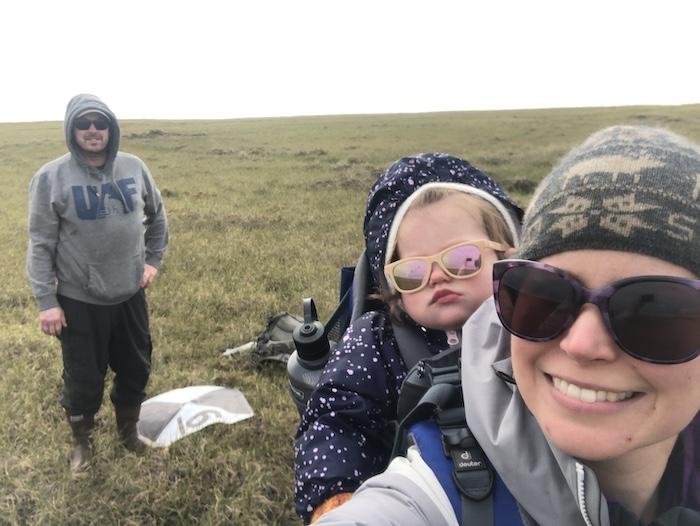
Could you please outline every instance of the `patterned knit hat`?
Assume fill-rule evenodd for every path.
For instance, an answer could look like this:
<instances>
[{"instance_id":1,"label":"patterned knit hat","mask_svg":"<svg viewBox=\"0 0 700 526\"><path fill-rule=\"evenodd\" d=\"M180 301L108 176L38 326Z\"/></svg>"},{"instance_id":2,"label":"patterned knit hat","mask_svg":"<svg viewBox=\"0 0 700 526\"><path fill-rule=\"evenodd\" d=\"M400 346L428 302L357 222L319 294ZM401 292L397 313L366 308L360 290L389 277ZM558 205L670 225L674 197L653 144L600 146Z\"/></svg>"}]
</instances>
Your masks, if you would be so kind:
<instances>
[{"instance_id":1,"label":"patterned knit hat","mask_svg":"<svg viewBox=\"0 0 700 526\"><path fill-rule=\"evenodd\" d=\"M364 224L364 232L366 244L366 253L375 282L380 283L384 280L383 267L390 261L395 248L398 227L410 205L417 196L428 187L450 188L480 197L493 205L504 218L515 241L519 241L519 226L523 212L505 193L496 182L466 161L443 153L425 153L415 156L401 158L392 164L378 179L369 193Z\"/></svg>"},{"instance_id":2,"label":"patterned knit hat","mask_svg":"<svg viewBox=\"0 0 700 526\"><path fill-rule=\"evenodd\" d=\"M522 240L518 253L519 257L537 260L549 255L577 249L603 249L633 252L653 256L681 266L700 276L700 147L684 138L663 129L640 126L616 126L594 133L583 144L571 151L537 188L525 215Z\"/></svg>"}]
</instances>

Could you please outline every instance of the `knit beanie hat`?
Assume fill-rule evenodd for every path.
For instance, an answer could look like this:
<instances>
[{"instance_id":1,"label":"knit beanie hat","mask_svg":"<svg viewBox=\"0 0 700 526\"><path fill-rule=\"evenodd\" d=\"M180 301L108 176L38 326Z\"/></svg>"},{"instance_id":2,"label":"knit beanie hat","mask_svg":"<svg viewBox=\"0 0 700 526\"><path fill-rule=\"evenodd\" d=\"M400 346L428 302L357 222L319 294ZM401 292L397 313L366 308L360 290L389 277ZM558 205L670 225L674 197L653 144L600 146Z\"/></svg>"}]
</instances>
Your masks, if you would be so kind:
<instances>
[{"instance_id":1,"label":"knit beanie hat","mask_svg":"<svg viewBox=\"0 0 700 526\"><path fill-rule=\"evenodd\" d=\"M519 228L523 212L491 178L465 160L442 153L426 153L402 158L392 164L376 181L369 193L364 224L364 233L366 245L366 254L375 283L382 283L384 279L383 266L389 262L395 249L398 227L414 199L427 188L449 188L481 197L492 205L503 216L515 242L519 241Z\"/></svg>"},{"instance_id":2,"label":"knit beanie hat","mask_svg":"<svg viewBox=\"0 0 700 526\"><path fill-rule=\"evenodd\" d=\"M595 133L582 144L571 151L538 186L525 215L518 257L536 260L553 254L580 249L601 249L625 251L652 256L680 266L700 276L700 146L666 130L642 126L615 126Z\"/></svg>"}]
</instances>

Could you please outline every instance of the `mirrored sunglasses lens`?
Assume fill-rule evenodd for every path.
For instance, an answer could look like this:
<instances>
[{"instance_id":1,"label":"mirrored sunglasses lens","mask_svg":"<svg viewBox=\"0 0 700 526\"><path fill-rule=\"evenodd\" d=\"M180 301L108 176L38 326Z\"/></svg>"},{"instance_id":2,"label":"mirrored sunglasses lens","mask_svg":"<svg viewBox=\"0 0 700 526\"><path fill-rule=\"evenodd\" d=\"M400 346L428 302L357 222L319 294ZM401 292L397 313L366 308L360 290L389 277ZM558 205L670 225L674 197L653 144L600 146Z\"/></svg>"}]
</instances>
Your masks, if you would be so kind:
<instances>
[{"instance_id":1,"label":"mirrored sunglasses lens","mask_svg":"<svg viewBox=\"0 0 700 526\"><path fill-rule=\"evenodd\" d=\"M392 274L398 288L404 291L409 291L414 290L420 287L428 273L428 266L424 261L418 260L413 260L409 261L403 262L393 267Z\"/></svg>"},{"instance_id":2,"label":"mirrored sunglasses lens","mask_svg":"<svg viewBox=\"0 0 700 526\"><path fill-rule=\"evenodd\" d=\"M560 276L545 270L524 266L511 268L502 276L498 290L497 297L502 320L507 329L524 338L543 339L554 338L565 326L576 312L576 300L574 287Z\"/></svg>"},{"instance_id":3,"label":"mirrored sunglasses lens","mask_svg":"<svg viewBox=\"0 0 700 526\"><path fill-rule=\"evenodd\" d=\"M481 253L478 247L471 245L462 245L451 250L443 254L441 260L448 272L455 276L460 277L469 276L477 272L481 267Z\"/></svg>"},{"instance_id":4,"label":"mirrored sunglasses lens","mask_svg":"<svg viewBox=\"0 0 700 526\"><path fill-rule=\"evenodd\" d=\"M612 328L619 341L627 351L640 358L659 363L679 363L690 359L700 351L700 292L685 284L665 281L642 281L628 284L615 292L609 302L609 315Z\"/></svg>"}]
</instances>

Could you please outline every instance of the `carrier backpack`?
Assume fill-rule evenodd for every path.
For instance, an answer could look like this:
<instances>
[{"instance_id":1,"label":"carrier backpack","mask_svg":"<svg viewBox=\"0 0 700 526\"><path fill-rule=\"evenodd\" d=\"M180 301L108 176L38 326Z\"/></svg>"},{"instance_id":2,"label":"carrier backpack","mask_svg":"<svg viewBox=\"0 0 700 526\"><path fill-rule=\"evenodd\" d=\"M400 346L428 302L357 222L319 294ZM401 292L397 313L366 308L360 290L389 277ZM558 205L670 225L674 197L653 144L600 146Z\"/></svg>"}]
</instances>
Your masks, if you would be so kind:
<instances>
[{"instance_id":1,"label":"carrier backpack","mask_svg":"<svg viewBox=\"0 0 700 526\"><path fill-rule=\"evenodd\" d=\"M409 371L403 383L398 404L398 427L392 457L404 454L410 445L417 445L423 459L432 469L448 497L461 524L486 526L503 524L514 525L522 523L516 502L496 473L470 430L466 421L461 386L459 348L452 348L434 356L422 359Z\"/></svg>"}]
</instances>

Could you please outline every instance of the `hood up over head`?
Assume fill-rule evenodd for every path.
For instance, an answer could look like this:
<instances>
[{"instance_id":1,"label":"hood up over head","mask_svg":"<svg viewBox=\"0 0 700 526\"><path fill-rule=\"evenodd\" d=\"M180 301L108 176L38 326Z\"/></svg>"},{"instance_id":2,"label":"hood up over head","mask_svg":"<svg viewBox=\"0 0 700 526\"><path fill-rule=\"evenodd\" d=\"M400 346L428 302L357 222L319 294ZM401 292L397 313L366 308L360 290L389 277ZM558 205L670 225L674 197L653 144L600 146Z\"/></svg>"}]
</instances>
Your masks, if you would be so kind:
<instances>
[{"instance_id":1,"label":"hood up over head","mask_svg":"<svg viewBox=\"0 0 700 526\"><path fill-rule=\"evenodd\" d=\"M107 147L107 156L105 169L110 168L119 149L120 139L120 128L116 117L105 103L95 95L87 94L80 94L73 97L68 103L64 120L64 129L67 147L75 159L81 164L85 164L84 157L82 151L78 146L75 141L73 129L75 120L79 117L91 112L96 112L105 116L109 121L109 141Z\"/></svg>"}]
</instances>

